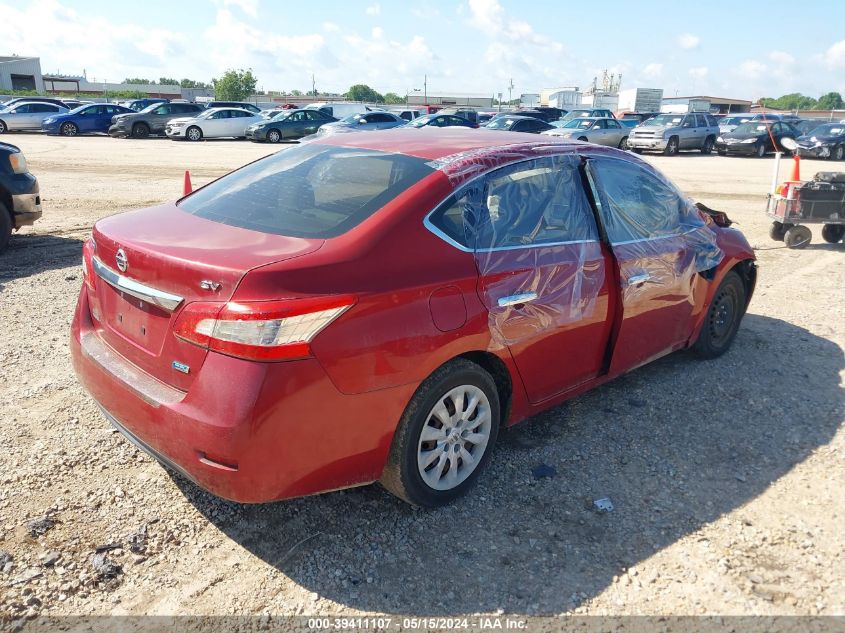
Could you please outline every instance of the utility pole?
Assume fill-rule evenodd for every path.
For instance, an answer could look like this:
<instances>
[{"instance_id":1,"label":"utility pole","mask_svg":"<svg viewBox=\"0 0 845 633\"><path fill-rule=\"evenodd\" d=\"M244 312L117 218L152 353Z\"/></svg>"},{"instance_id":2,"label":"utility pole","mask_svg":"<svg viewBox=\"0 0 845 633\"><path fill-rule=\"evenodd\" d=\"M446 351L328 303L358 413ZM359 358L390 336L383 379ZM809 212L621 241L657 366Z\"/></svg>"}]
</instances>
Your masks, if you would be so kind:
<instances>
[{"instance_id":1,"label":"utility pole","mask_svg":"<svg viewBox=\"0 0 845 633\"><path fill-rule=\"evenodd\" d=\"M424 77L424 102L426 106L428 105L427 98L427 74L425 74Z\"/></svg>"},{"instance_id":2,"label":"utility pole","mask_svg":"<svg viewBox=\"0 0 845 633\"><path fill-rule=\"evenodd\" d=\"M510 82L508 87L509 93L509 99L508 106L511 107L512 105L512 91L514 87L513 79L511 77Z\"/></svg>"},{"instance_id":3,"label":"utility pole","mask_svg":"<svg viewBox=\"0 0 845 633\"><path fill-rule=\"evenodd\" d=\"M312 96L316 97L317 93L316 91L315 78L314 73L312 73Z\"/></svg>"}]
</instances>

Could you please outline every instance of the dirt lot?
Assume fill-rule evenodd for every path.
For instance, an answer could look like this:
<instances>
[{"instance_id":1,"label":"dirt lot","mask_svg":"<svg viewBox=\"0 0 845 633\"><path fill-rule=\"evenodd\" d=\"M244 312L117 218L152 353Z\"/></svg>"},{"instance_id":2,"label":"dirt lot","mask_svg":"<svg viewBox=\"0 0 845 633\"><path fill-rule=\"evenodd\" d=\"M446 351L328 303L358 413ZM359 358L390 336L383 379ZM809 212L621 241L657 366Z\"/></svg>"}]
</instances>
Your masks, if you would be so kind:
<instances>
[{"instance_id":1,"label":"dirt lot","mask_svg":"<svg viewBox=\"0 0 845 633\"><path fill-rule=\"evenodd\" d=\"M20 145L41 182L45 214L36 227L21 232L0 260L0 617L42 614L410 613L434 615L501 611L520 614L845 614L845 451L843 379L845 332L845 245L827 245L818 236L807 250L789 251L769 239L762 207L773 161L696 155L650 158L694 198L731 214L759 253L759 287L732 351L718 361L702 362L679 352L504 433L489 470L466 500L436 512L411 509L374 486L265 506L242 506L217 500L167 472L112 431L74 379L68 355L68 328L81 281L80 247L94 220L119 211L176 198L188 167L197 185L275 149L245 142L184 143L17 135L2 139ZM604 496L613 500L614 511L597 515L587 502ZM541 463L556 468L556 477L534 480L531 470ZM829 164L804 161L805 172L831 168ZM106 560L92 558L97 547L106 547Z\"/></svg>"}]
</instances>

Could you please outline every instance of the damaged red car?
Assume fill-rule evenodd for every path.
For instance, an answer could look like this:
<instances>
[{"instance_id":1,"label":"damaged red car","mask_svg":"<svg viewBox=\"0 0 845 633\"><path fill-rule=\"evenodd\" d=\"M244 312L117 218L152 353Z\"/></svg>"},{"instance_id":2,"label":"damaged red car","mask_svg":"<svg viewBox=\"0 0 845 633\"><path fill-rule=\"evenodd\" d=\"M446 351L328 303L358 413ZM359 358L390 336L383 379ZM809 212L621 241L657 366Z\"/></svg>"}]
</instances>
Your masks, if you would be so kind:
<instances>
[{"instance_id":1,"label":"damaged red car","mask_svg":"<svg viewBox=\"0 0 845 633\"><path fill-rule=\"evenodd\" d=\"M684 197L672 183L639 157L615 149L533 136L452 128L332 135L276 153L229 174L173 203L98 220L83 253L84 279L72 328L72 356L78 377L111 421L129 440L211 493L240 502L266 502L377 482L412 504L437 507L471 488L491 456L499 430L675 350L690 348L703 358L716 358L731 346L755 286L756 270L752 248L724 216L707 214Z\"/></svg>"}]
</instances>

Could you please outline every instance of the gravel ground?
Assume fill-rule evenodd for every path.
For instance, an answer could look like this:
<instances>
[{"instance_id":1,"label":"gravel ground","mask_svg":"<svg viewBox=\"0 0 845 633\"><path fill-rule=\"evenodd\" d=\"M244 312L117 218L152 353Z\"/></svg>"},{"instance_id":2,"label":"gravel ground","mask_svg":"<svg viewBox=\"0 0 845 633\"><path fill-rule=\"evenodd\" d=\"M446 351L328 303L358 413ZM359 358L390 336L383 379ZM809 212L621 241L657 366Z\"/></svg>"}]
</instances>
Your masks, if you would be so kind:
<instances>
[{"instance_id":1,"label":"gravel ground","mask_svg":"<svg viewBox=\"0 0 845 633\"><path fill-rule=\"evenodd\" d=\"M759 253L758 290L731 352L717 361L701 362L684 353L674 354L503 433L490 468L467 499L435 512L410 508L374 486L274 504L247 507L216 499L169 473L112 431L74 379L68 352L68 329L81 280L80 247L96 218L177 197L186 167L197 185L273 150L269 146L223 141L200 143L9 135L25 152L43 188L45 217L13 238L11 249L0 258L0 524L0 617L76 614L460 614L501 611L519 614L845 614L845 543L845 436L843 432L844 246L816 243L801 251L789 251L769 239L762 209L773 161L696 155L650 158L694 198L731 214ZM592 500L611 498L612 512L594 512ZM828 164L803 161L805 173L832 167ZM543 464L550 476L536 479L531 471Z\"/></svg>"}]
</instances>

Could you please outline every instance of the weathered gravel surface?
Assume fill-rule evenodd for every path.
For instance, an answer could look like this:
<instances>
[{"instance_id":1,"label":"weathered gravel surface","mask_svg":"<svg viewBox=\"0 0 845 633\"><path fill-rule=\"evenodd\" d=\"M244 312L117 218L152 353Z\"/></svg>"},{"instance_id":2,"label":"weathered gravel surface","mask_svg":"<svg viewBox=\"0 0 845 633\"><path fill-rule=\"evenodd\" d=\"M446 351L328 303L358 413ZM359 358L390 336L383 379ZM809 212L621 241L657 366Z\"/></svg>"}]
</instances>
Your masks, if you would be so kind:
<instances>
[{"instance_id":1,"label":"weathered gravel surface","mask_svg":"<svg viewBox=\"0 0 845 633\"><path fill-rule=\"evenodd\" d=\"M674 354L537 417L503 435L490 468L467 499L435 512L410 508L375 486L263 506L243 506L218 500L171 474L113 432L73 377L68 354L68 329L81 280L80 246L97 217L177 197L185 167L199 184L275 149L243 142L183 143L11 135L3 140L21 145L43 186L45 218L17 236L0 266L0 619L69 614L327 614L378 613L442 615L500 611L522 614L845 614L845 453L843 377L845 332L845 245L814 244L802 251L788 251L769 239L762 209L773 161L693 155L650 158L694 198L730 213L759 252L758 290L732 351L717 361L701 362L684 353ZM610 498L613 511L597 513L593 501ZM803 161L804 172L831 168L831 164Z\"/></svg>"}]
</instances>

